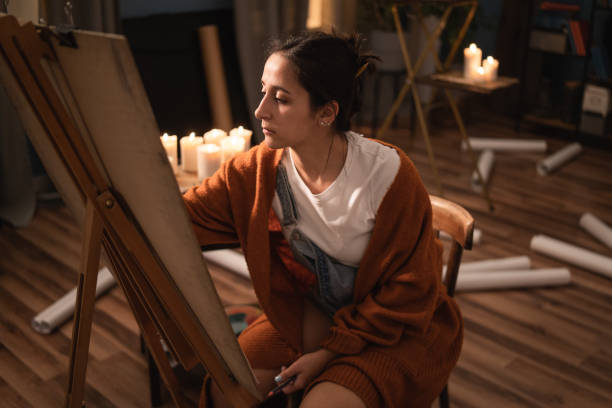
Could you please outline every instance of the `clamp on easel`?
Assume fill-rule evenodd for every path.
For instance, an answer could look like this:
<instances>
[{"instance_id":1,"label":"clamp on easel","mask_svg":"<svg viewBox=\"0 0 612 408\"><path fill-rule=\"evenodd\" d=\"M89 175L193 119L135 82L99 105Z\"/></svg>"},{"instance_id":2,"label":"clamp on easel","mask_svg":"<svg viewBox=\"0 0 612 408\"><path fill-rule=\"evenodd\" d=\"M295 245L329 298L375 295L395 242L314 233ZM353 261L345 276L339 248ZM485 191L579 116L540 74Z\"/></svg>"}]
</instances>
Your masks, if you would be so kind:
<instances>
[{"instance_id":1,"label":"clamp on easel","mask_svg":"<svg viewBox=\"0 0 612 408\"><path fill-rule=\"evenodd\" d=\"M383 137L406 95L410 90L412 95L419 125L424 138L430 164L432 168L437 189L440 195L444 194L436 163L424 112L428 112L435 95L436 89L432 98L424 110L415 85L417 81L417 73L424 62L427 54L431 54L436 64L437 73L447 71L454 59L459 48L475 15L478 4L478 0L446 1L446 7L436 28L430 33L423 22L423 17L420 7L423 3L432 2L425 0L394 4L391 8L407 74L405 82L384 121L376 135L377 139ZM412 5L416 15L418 24L425 34L427 39L424 47L413 66L408 50L399 16L398 7ZM442 34L454 8L469 6L469 11L457 37L452 44L450 51L442 65L434 49L435 40ZM493 210L493 205L488 192L488 188L477 165L477 159L472 149L462 120L457 107L449 91L445 89L445 94L459 128L462 138L466 144L476 173L483 186L483 195L489 206L490 210Z\"/></svg>"},{"instance_id":2,"label":"clamp on easel","mask_svg":"<svg viewBox=\"0 0 612 408\"><path fill-rule=\"evenodd\" d=\"M65 23L59 25L55 27L48 26L45 21L41 18L39 23L44 37L52 36L58 39L60 45L73 48L78 48L78 44L74 35L74 30L76 27L74 23L72 2L68 0L64 5Z\"/></svg>"}]
</instances>

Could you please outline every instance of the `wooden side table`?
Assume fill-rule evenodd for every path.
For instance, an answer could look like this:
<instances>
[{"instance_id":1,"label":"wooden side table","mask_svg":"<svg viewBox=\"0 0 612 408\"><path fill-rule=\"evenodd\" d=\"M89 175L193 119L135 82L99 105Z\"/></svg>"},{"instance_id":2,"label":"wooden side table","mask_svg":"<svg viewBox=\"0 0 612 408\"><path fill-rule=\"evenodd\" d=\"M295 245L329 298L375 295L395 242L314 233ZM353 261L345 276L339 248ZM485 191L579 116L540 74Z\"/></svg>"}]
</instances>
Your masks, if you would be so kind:
<instances>
[{"instance_id":1,"label":"wooden side table","mask_svg":"<svg viewBox=\"0 0 612 408\"><path fill-rule=\"evenodd\" d=\"M393 4L392 10L407 74L405 82L376 136L380 138L384 135L404 98L410 90L413 100L414 106L419 124L425 140L429 161L433 170L439 194L443 196L443 192L437 168L426 122L424 112L429 110L431 101L424 110L415 86L416 82L430 85L434 87L434 95L433 100L438 89L442 89L450 106L460 131L461 135L467 146L475 170L484 187L482 192L489 205L489 209L493 210L493 205L488 192L488 188L477 165L477 159L472 149L460 113L449 90L453 89L480 94L489 94L493 92L517 84L518 80L506 77L501 77L493 81L485 82L477 82L464 79L461 73L449 71L450 66L456 55L460 45L474 17L478 4L478 0L414 0ZM404 10L408 7L412 9L412 13L416 16L417 23L423 31L427 39L424 49L413 64L406 45L399 16L399 9ZM440 37L445 28L451 13L456 7L470 7L466 18L443 64L434 50L433 45L436 39ZM430 33L423 21L421 6L427 3L445 4L445 9L435 30ZM431 54L434 60L437 73L417 79L416 74L421 66L427 54Z\"/></svg>"}]
</instances>

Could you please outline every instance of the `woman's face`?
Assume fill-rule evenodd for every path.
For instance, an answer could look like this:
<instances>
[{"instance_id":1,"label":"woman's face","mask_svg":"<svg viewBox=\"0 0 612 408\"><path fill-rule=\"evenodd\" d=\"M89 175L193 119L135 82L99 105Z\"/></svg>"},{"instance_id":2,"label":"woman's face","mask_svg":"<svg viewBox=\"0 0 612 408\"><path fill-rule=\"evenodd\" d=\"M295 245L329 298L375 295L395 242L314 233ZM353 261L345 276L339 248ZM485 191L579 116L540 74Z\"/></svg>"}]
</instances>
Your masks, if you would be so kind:
<instances>
[{"instance_id":1,"label":"woman's face","mask_svg":"<svg viewBox=\"0 0 612 408\"><path fill-rule=\"evenodd\" d=\"M306 141L317 129L317 118L310 106L310 98L308 93L299 82L291 62L279 53L274 53L267 59L261 79L262 89L262 99L255 112L256 118L260 120L267 145L272 149L287 147L295 148Z\"/></svg>"}]
</instances>

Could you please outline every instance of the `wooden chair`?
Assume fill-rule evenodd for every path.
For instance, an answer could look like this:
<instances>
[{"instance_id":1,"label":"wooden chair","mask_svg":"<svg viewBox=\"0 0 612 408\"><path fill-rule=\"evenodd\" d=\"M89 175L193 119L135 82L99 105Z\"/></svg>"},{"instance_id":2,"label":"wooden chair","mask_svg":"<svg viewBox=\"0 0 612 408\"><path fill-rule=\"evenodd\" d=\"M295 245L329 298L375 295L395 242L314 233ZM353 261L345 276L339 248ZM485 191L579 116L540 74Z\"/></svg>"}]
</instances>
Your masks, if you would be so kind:
<instances>
[{"instance_id":1,"label":"wooden chair","mask_svg":"<svg viewBox=\"0 0 612 408\"><path fill-rule=\"evenodd\" d=\"M470 213L462 207L448 200L436 196L430 195L433 215L433 228L438 232L443 231L452 238L450 251L447 258L447 266L446 273L444 277L444 285L446 286L448 295L453 297L463 250L471 250L474 225L474 220ZM440 408L449 408L449 402L448 385L446 385L441 393L439 397L439 402Z\"/></svg>"}]
</instances>

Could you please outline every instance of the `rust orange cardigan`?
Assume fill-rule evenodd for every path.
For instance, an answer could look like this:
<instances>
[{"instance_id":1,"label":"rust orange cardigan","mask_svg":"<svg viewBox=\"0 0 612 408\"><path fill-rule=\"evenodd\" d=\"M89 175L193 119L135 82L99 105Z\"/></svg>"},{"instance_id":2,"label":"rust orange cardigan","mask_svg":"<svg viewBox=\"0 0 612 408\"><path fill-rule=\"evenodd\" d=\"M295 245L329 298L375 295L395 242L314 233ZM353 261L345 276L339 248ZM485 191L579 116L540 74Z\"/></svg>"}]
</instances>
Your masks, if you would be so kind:
<instances>
[{"instance_id":1,"label":"rust orange cardigan","mask_svg":"<svg viewBox=\"0 0 612 408\"><path fill-rule=\"evenodd\" d=\"M334 352L347 355L356 355L367 349L376 351L391 364L400 366L410 376L425 376L429 373L450 373L458 358L462 340L462 322L457 305L447 295L441 281L442 249L432 230L432 213L429 197L412 162L401 150L397 149L401 162L399 172L380 205L371 237L357 272L352 303L338 310L334 316L334 325L321 345ZM276 169L280 162L282 149L272 150L263 143L229 161L212 177L185 193L184 199L200 244L204 247L239 246L243 249L258 300L272 324L289 343L298 350L302 350L302 323L303 297L298 295L283 264L270 244L268 222L276 181Z\"/></svg>"}]
</instances>

